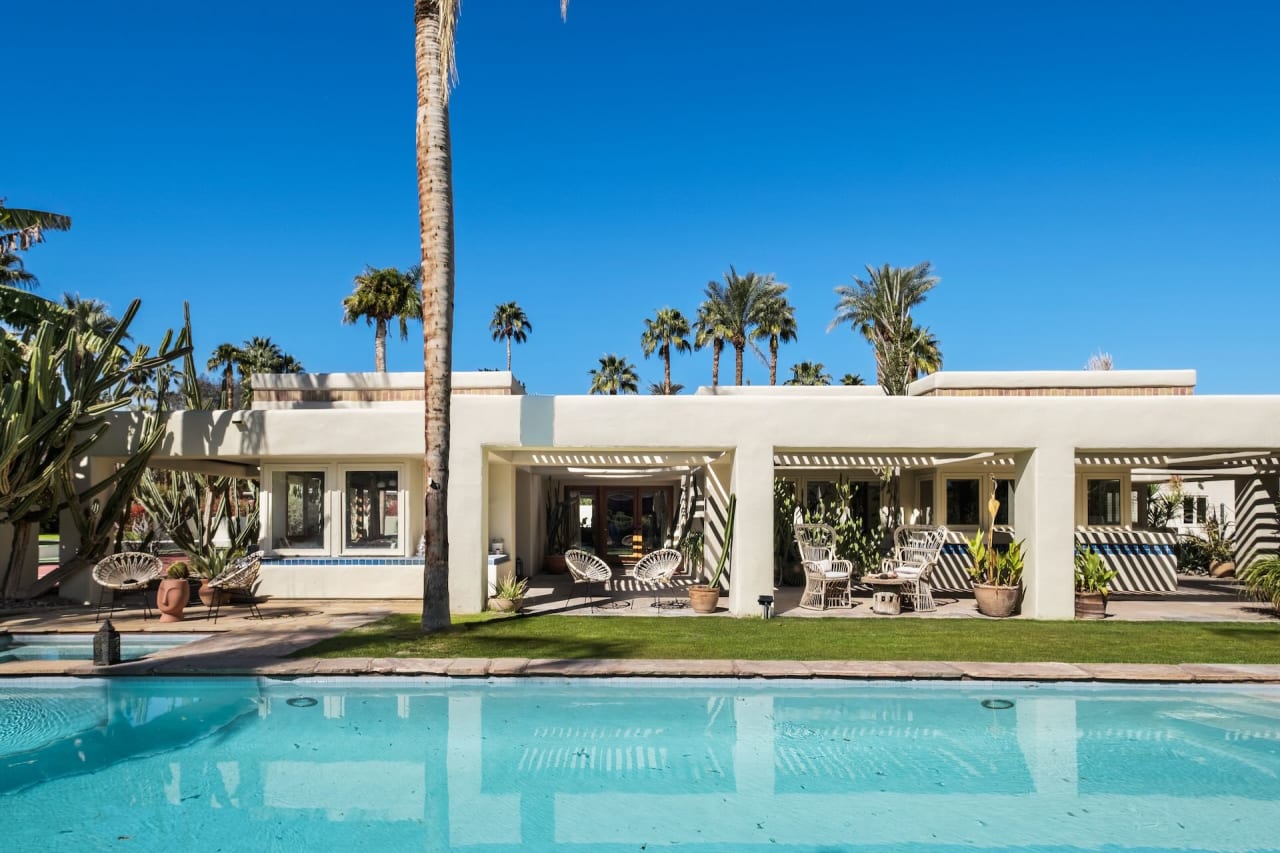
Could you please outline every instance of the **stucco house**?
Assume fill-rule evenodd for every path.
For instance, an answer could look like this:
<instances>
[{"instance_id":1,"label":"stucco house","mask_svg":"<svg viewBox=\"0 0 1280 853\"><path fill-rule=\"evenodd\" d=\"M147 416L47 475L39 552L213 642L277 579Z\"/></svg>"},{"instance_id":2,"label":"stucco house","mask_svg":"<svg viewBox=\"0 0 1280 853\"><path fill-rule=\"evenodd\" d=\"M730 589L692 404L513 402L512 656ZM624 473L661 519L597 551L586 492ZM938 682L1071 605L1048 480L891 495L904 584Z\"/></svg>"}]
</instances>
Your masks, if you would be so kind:
<instances>
[{"instance_id":1,"label":"stucco house","mask_svg":"<svg viewBox=\"0 0 1280 853\"><path fill-rule=\"evenodd\" d=\"M1280 486L1280 396L1196 396L1194 371L1179 371L941 372L915 382L906 397L886 397L875 387L721 387L678 396L529 396L507 371L454 374L449 494L450 597L456 613L480 611L495 571L538 573L547 546L549 509L560 546L585 547L614 562L659 547L689 523L705 525L708 555L716 558L724 538L724 509L730 492L738 496L726 604L735 615L756 613L758 596L773 591L774 478L784 478L802 502L817 499L836 482L859 483L857 511L874 521L886 518L883 474L894 473L904 520L944 524L953 532L939 586L966 587L961 539L983 524L991 490L1001 499L998 527L1026 543L1024 615L1066 619L1073 615L1072 553L1076 542L1092 542L1121 573L1116 589L1160 591L1174 587L1173 533L1140 529L1147 483L1188 470L1230 484L1239 555L1243 562L1280 546L1275 508ZM263 593L281 597L420 597L423 489L421 373L256 375L250 410L174 413L154 465L261 476ZM85 469L90 480L102 476L129 440L123 429ZM66 582L67 595L84 594L79 579Z\"/></svg>"}]
</instances>

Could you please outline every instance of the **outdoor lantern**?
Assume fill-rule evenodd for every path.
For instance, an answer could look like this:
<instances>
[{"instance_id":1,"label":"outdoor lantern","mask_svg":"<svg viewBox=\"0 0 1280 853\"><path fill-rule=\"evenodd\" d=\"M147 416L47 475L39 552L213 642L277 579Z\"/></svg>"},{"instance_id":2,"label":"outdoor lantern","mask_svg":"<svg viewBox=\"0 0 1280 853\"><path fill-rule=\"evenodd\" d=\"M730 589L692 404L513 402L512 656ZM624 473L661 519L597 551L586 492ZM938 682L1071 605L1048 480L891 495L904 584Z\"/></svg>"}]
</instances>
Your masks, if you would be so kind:
<instances>
[{"instance_id":1,"label":"outdoor lantern","mask_svg":"<svg viewBox=\"0 0 1280 853\"><path fill-rule=\"evenodd\" d=\"M121 638L119 633L112 624L108 617L94 636L93 645L93 657L95 666L107 666L117 664L121 661Z\"/></svg>"},{"instance_id":2,"label":"outdoor lantern","mask_svg":"<svg viewBox=\"0 0 1280 853\"><path fill-rule=\"evenodd\" d=\"M758 602L762 609L762 618L767 620L771 618L771 613L774 600L773 596L769 595L760 595L758 598Z\"/></svg>"}]
</instances>

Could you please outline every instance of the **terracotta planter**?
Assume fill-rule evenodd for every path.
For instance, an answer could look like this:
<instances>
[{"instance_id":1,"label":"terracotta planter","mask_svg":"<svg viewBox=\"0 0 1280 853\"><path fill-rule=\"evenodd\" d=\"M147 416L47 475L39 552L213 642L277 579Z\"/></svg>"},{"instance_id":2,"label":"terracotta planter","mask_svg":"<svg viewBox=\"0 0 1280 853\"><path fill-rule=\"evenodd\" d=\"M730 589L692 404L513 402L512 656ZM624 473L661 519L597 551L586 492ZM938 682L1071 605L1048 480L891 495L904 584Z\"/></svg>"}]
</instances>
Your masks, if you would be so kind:
<instances>
[{"instance_id":1,"label":"terracotta planter","mask_svg":"<svg viewBox=\"0 0 1280 853\"><path fill-rule=\"evenodd\" d=\"M211 607L216 603L220 606L228 603L228 595L225 591L215 590L209 584L209 579L203 579L200 585L198 594L201 601L206 607Z\"/></svg>"},{"instance_id":2,"label":"terracotta planter","mask_svg":"<svg viewBox=\"0 0 1280 853\"><path fill-rule=\"evenodd\" d=\"M567 572L567 565L563 554L549 554L544 556L543 565L543 571L553 574L563 574Z\"/></svg>"},{"instance_id":3,"label":"terracotta planter","mask_svg":"<svg viewBox=\"0 0 1280 853\"><path fill-rule=\"evenodd\" d=\"M1235 565L1234 561L1221 561L1217 562L1210 562L1209 571L1210 576L1215 578L1232 577L1235 575Z\"/></svg>"},{"instance_id":4,"label":"terracotta planter","mask_svg":"<svg viewBox=\"0 0 1280 853\"><path fill-rule=\"evenodd\" d=\"M506 598L490 597L488 600L488 609L499 612L512 612L519 611L523 604L523 599L510 599Z\"/></svg>"},{"instance_id":5,"label":"terracotta planter","mask_svg":"<svg viewBox=\"0 0 1280 853\"><path fill-rule=\"evenodd\" d=\"M983 615L996 618L1001 618L1013 615L1018 607L1021 590L1020 586L998 586L986 584L974 584L973 588L978 611Z\"/></svg>"},{"instance_id":6,"label":"terracotta planter","mask_svg":"<svg viewBox=\"0 0 1280 853\"><path fill-rule=\"evenodd\" d=\"M182 621L184 617L184 609L190 595L190 585L187 579L180 578L176 579L165 578L160 581L157 593L157 608L161 611L159 622L171 622Z\"/></svg>"},{"instance_id":7,"label":"terracotta planter","mask_svg":"<svg viewBox=\"0 0 1280 853\"><path fill-rule=\"evenodd\" d=\"M720 587L698 586L692 586L687 589L693 611L700 613L715 613L721 593Z\"/></svg>"},{"instance_id":8,"label":"terracotta planter","mask_svg":"<svg viewBox=\"0 0 1280 853\"><path fill-rule=\"evenodd\" d=\"M1075 619L1103 619L1106 614L1106 596L1100 592L1075 592Z\"/></svg>"}]
</instances>

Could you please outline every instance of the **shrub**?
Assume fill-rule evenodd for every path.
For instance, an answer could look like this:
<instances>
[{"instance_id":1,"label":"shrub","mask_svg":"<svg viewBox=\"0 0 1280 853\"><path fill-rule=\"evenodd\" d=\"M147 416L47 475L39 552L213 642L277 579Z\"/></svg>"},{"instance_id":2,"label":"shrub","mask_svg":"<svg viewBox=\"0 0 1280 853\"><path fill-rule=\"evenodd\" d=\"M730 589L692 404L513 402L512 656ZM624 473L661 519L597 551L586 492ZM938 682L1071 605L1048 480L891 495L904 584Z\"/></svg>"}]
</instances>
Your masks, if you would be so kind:
<instances>
[{"instance_id":1,"label":"shrub","mask_svg":"<svg viewBox=\"0 0 1280 853\"><path fill-rule=\"evenodd\" d=\"M1238 574L1247 594L1259 600L1269 602L1274 609L1280 610L1280 555L1274 555L1257 560Z\"/></svg>"}]
</instances>

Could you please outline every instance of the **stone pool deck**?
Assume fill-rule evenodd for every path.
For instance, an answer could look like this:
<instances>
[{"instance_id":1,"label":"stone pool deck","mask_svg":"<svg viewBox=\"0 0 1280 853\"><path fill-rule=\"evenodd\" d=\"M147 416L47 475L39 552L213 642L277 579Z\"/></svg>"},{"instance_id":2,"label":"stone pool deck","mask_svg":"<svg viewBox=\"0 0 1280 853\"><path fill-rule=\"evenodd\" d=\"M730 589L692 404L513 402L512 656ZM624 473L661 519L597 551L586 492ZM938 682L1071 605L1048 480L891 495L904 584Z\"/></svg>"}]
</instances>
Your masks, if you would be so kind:
<instances>
[{"instance_id":1,"label":"stone pool deck","mask_svg":"<svg viewBox=\"0 0 1280 853\"><path fill-rule=\"evenodd\" d=\"M1157 683L1280 683L1280 665L1180 664L1175 665L894 661L631 660L560 660L505 658L418 659L414 658L290 658L314 643L396 612L418 612L420 605L414 601L276 601L263 608L264 620L251 619L243 609L225 610L216 624L200 617L166 625L132 611L112 617L121 632L210 634L207 638L133 662L100 669L84 661L17 661L0 664L0 677L33 676L177 676L238 675L286 678L306 676L423 675L473 678L522 676L577 677L817 678L880 680L985 680ZM93 610L60 608L0 615L0 629L21 632L88 633L98 628Z\"/></svg>"}]
</instances>

